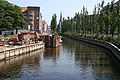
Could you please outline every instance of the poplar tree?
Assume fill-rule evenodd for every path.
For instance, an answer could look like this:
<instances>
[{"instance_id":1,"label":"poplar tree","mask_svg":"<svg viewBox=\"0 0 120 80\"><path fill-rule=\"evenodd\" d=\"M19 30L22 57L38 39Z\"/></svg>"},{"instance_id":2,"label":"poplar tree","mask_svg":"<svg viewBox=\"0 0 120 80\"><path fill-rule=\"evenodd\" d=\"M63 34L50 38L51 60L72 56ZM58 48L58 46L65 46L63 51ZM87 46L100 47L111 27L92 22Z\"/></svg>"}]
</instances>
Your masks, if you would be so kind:
<instances>
[{"instance_id":1,"label":"poplar tree","mask_svg":"<svg viewBox=\"0 0 120 80\"><path fill-rule=\"evenodd\" d=\"M53 14L51 22L51 30L52 28L53 32L56 32L57 24L57 19L56 21L57 17L56 14Z\"/></svg>"}]
</instances>

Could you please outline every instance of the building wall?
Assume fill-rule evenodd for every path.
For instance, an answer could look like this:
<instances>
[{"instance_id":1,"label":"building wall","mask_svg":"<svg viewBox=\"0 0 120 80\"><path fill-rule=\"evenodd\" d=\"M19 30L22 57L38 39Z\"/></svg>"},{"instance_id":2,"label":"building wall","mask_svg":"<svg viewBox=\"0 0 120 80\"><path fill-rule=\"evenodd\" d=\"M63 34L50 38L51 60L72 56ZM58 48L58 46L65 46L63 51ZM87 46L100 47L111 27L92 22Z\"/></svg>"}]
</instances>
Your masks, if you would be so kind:
<instances>
[{"instance_id":1,"label":"building wall","mask_svg":"<svg viewBox=\"0 0 120 80\"><path fill-rule=\"evenodd\" d=\"M40 32L41 27L42 25L41 26L42 20L42 16L40 12L40 7L29 6L27 7L21 7L21 10L28 19L29 20L30 30L31 30L35 31Z\"/></svg>"},{"instance_id":2,"label":"building wall","mask_svg":"<svg viewBox=\"0 0 120 80\"><path fill-rule=\"evenodd\" d=\"M39 21L39 25L40 33L42 33L42 26L43 28L42 19L42 14L40 12Z\"/></svg>"},{"instance_id":3,"label":"building wall","mask_svg":"<svg viewBox=\"0 0 120 80\"><path fill-rule=\"evenodd\" d=\"M26 12L27 11L27 7L20 7L21 12Z\"/></svg>"},{"instance_id":4,"label":"building wall","mask_svg":"<svg viewBox=\"0 0 120 80\"><path fill-rule=\"evenodd\" d=\"M43 32L46 32L48 30L48 26L45 20L42 21L43 27Z\"/></svg>"}]
</instances>

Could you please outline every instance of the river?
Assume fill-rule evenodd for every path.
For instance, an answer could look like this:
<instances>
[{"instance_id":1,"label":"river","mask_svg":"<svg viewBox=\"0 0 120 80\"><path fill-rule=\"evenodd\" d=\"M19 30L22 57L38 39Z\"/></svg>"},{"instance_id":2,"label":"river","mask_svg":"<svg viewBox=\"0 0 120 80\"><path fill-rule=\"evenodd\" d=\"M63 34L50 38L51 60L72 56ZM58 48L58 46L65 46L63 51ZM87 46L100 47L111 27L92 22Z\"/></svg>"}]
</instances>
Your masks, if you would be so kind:
<instances>
[{"instance_id":1,"label":"river","mask_svg":"<svg viewBox=\"0 0 120 80\"><path fill-rule=\"evenodd\" d=\"M64 37L63 42L60 47L52 49L48 48L47 49L43 49L31 52L27 54L22 55L8 60L2 61L0 63L0 80L120 80L120 66L119 66L114 58L109 51L102 49L96 46L73 40L65 38Z\"/></svg>"}]
</instances>

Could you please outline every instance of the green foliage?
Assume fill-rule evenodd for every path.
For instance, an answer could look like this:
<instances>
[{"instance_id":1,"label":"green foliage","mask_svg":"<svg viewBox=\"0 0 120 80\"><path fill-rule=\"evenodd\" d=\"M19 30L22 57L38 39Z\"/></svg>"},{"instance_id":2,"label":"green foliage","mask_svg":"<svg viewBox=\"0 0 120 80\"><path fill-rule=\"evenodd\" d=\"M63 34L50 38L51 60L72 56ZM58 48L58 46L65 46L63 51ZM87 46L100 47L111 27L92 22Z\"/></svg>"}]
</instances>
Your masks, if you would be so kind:
<instances>
[{"instance_id":1,"label":"green foliage","mask_svg":"<svg viewBox=\"0 0 120 80\"><path fill-rule=\"evenodd\" d=\"M57 23L57 19L56 21L57 17L56 14L53 14L51 22L51 28L53 31L54 33L56 31Z\"/></svg>"},{"instance_id":2,"label":"green foliage","mask_svg":"<svg viewBox=\"0 0 120 80\"><path fill-rule=\"evenodd\" d=\"M103 0L101 4L100 3L96 5L95 6L93 13L94 14L89 15L87 10L88 9L83 6L83 10L82 8L81 12L75 13L75 16L73 18L69 18L67 19L63 18L62 27L62 31L63 33L68 32L66 33L72 34L73 32L74 36L79 34L80 37L90 38L95 39L108 41L114 43L120 44L120 0L115 3L115 2L116 1L112 0L110 4L109 2L105 7L104 2ZM119 39L116 39L117 38Z\"/></svg>"},{"instance_id":3,"label":"green foliage","mask_svg":"<svg viewBox=\"0 0 120 80\"><path fill-rule=\"evenodd\" d=\"M0 28L15 29L18 27L20 28L24 27L22 26L27 23L26 18L22 15L24 14L20 11L20 7L19 7L16 5L14 5L5 0L0 0Z\"/></svg>"}]
</instances>

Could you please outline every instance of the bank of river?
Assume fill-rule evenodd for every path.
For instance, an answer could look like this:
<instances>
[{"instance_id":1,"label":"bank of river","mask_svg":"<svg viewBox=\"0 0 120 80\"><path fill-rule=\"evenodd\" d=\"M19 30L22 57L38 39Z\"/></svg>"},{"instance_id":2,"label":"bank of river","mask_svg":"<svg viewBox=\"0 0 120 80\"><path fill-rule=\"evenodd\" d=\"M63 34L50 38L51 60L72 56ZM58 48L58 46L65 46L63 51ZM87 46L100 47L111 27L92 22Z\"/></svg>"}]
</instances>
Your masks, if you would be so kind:
<instances>
[{"instance_id":1,"label":"bank of river","mask_svg":"<svg viewBox=\"0 0 120 80\"><path fill-rule=\"evenodd\" d=\"M39 49L44 48L44 43L42 40L41 42L27 45L16 46L12 46L10 47L11 46L5 47L0 48L0 61L7 59L9 59L17 56L22 55L35 50Z\"/></svg>"},{"instance_id":2,"label":"bank of river","mask_svg":"<svg viewBox=\"0 0 120 80\"><path fill-rule=\"evenodd\" d=\"M67 37L71 39L73 39L87 43L96 45L102 48L109 49L107 50L111 51L112 55L119 61L120 61L120 49L118 47L111 43L106 41L99 40L86 38L82 38L77 36L73 36L65 35Z\"/></svg>"},{"instance_id":3,"label":"bank of river","mask_svg":"<svg viewBox=\"0 0 120 80\"><path fill-rule=\"evenodd\" d=\"M0 62L0 79L3 80L120 80L120 68L110 54L110 52L102 49L96 46L88 44L81 42L65 38L64 37L63 42L60 47L52 49L46 49L42 50L34 51L28 54L22 55L12 59Z\"/></svg>"}]
</instances>

